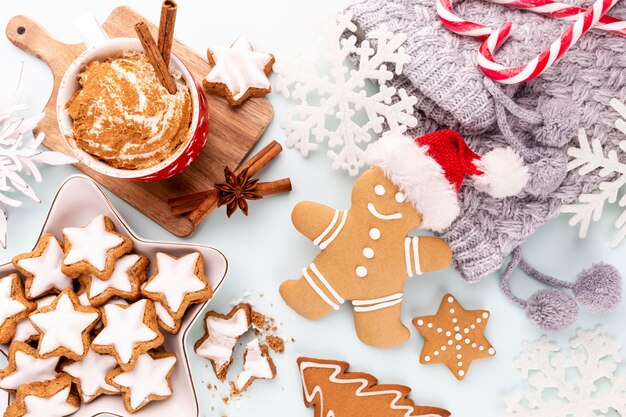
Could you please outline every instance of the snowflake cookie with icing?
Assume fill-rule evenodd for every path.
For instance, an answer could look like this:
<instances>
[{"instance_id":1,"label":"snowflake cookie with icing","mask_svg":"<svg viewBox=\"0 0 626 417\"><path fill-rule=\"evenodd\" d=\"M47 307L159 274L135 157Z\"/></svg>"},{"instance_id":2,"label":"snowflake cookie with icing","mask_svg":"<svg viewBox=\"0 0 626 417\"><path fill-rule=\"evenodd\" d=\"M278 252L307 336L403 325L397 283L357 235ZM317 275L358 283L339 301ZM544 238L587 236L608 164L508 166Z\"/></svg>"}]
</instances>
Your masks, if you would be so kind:
<instances>
[{"instance_id":1,"label":"snowflake cookie with icing","mask_svg":"<svg viewBox=\"0 0 626 417\"><path fill-rule=\"evenodd\" d=\"M55 379L57 376L56 368L60 359L59 357L43 358L37 353L36 349L25 343L21 342L13 342L9 347L8 365L4 369L0 370L0 389L10 392L14 392L22 385L40 381L47 381Z\"/></svg>"},{"instance_id":2,"label":"snowflake cookie with icing","mask_svg":"<svg viewBox=\"0 0 626 417\"><path fill-rule=\"evenodd\" d=\"M100 332L94 339L92 343L92 348L95 352L114 356L122 369L126 371L132 369L138 357L151 349L161 346L164 340L163 335L159 332L154 305L150 300L143 299L127 306L116 304L109 304L104 307L102 319L104 326Z\"/></svg>"},{"instance_id":3,"label":"snowflake cookie with icing","mask_svg":"<svg viewBox=\"0 0 626 417\"><path fill-rule=\"evenodd\" d=\"M236 392L241 393L245 391L255 379L273 379L276 375L276 368L269 354L267 345L261 345L258 339L255 338L247 344L244 356L244 369L238 376L236 380L233 384Z\"/></svg>"},{"instance_id":4,"label":"snowflake cookie with icing","mask_svg":"<svg viewBox=\"0 0 626 417\"><path fill-rule=\"evenodd\" d=\"M17 325L23 320L27 318L29 313L35 309L35 304L26 299L21 279L17 274L11 274L0 279L0 344L8 343L13 337L15 333Z\"/></svg>"},{"instance_id":5,"label":"snowflake cookie with icing","mask_svg":"<svg viewBox=\"0 0 626 417\"><path fill-rule=\"evenodd\" d=\"M140 355L137 359L135 365L132 369L125 371L121 368L114 369L106 378L109 383L121 391L123 398L125 408L130 413L134 413L152 401L159 400L164 400L172 396L172 387L169 379L177 360L175 355L161 350L147 353Z\"/></svg>"},{"instance_id":6,"label":"snowflake cookie with icing","mask_svg":"<svg viewBox=\"0 0 626 417\"><path fill-rule=\"evenodd\" d=\"M5 413L5 417L62 417L70 415L77 411L80 406L80 400L76 392L72 390L72 379L67 375L59 375L59 377L53 380L44 382L35 382L22 385L18 388L15 400L7 409Z\"/></svg>"},{"instance_id":7,"label":"snowflake cookie with icing","mask_svg":"<svg viewBox=\"0 0 626 417\"><path fill-rule=\"evenodd\" d=\"M90 349L86 356L80 361L67 360L61 366L61 370L71 376L73 382L76 386L79 394L83 402L87 403L92 401L101 395L112 395L119 394L119 390L108 383L105 378L112 371L118 366L116 359L112 356L104 354L99 354Z\"/></svg>"},{"instance_id":8,"label":"snowflake cookie with icing","mask_svg":"<svg viewBox=\"0 0 626 417\"><path fill-rule=\"evenodd\" d=\"M272 91L269 78L275 59L272 54L253 51L251 44L246 38L240 37L229 48L218 46L209 48L207 52L208 61L212 67L202 83L207 91L225 97L231 106L239 105L249 98L264 96Z\"/></svg>"},{"instance_id":9,"label":"snowflake cookie with icing","mask_svg":"<svg viewBox=\"0 0 626 417\"><path fill-rule=\"evenodd\" d=\"M146 279L148 270L149 262L148 258L144 256L135 254L127 254L116 260L112 275L109 279L103 280L93 275L83 275L78 278L85 291L85 293L90 304L94 306L101 306L107 303L111 298L116 297L130 301L137 301L141 295L141 285Z\"/></svg>"},{"instance_id":10,"label":"snowflake cookie with icing","mask_svg":"<svg viewBox=\"0 0 626 417\"><path fill-rule=\"evenodd\" d=\"M75 360L80 360L87 354L91 340L90 332L100 320L100 312L97 308L81 305L76 295L72 289L65 289L49 306L43 307L30 314L29 318L34 327L39 332L38 352L41 357L46 358L57 356L63 356Z\"/></svg>"},{"instance_id":11,"label":"snowflake cookie with icing","mask_svg":"<svg viewBox=\"0 0 626 417\"><path fill-rule=\"evenodd\" d=\"M446 294L442 299L437 315L431 316L415 317L412 322L425 339L420 358L421 364L445 364L458 380L463 380L473 361L492 357L497 353L484 334L490 314L487 310L465 310L451 294Z\"/></svg>"},{"instance_id":12,"label":"snowflake cookie with icing","mask_svg":"<svg viewBox=\"0 0 626 417\"><path fill-rule=\"evenodd\" d=\"M209 360L219 381L224 381L226 377L238 339L251 328L252 323L251 314L251 308L249 304L242 303L234 307L226 316L213 311L206 312L204 323L205 334L195 343L195 350L197 354Z\"/></svg>"},{"instance_id":13,"label":"snowflake cookie with icing","mask_svg":"<svg viewBox=\"0 0 626 417\"><path fill-rule=\"evenodd\" d=\"M12 263L25 278L25 294L28 299L32 300L51 293L57 294L67 288L72 288L73 283L71 278L62 272L62 268L64 253L62 246L55 236L47 232L40 238L36 247L33 251L15 256L12 260Z\"/></svg>"},{"instance_id":14,"label":"snowflake cookie with icing","mask_svg":"<svg viewBox=\"0 0 626 417\"><path fill-rule=\"evenodd\" d=\"M202 257L198 251L178 258L162 253L157 253L154 266L154 273L142 287L142 295L147 298L161 303L173 319L181 319L187 308L192 304L205 302L212 298L213 292L204 271L204 263Z\"/></svg>"},{"instance_id":15,"label":"snowflake cookie with icing","mask_svg":"<svg viewBox=\"0 0 626 417\"><path fill-rule=\"evenodd\" d=\"M114 224L110 218L100 215L91 220L86 227L69 227L63 229L65 255L62 268L62 272L74 279L82 274L92 274L103 280L109 279L113 273L116 260L133 249L133 243L131 239L116 232Z\"/></svg>"}]
</instances>

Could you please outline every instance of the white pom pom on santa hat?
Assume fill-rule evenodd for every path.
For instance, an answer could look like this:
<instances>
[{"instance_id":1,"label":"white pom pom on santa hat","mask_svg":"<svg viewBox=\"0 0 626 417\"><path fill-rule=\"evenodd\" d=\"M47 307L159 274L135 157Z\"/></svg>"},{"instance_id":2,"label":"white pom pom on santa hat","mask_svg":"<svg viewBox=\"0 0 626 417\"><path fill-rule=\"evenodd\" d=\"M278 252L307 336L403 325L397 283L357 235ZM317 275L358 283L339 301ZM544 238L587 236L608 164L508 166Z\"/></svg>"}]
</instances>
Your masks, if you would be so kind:
<instances>
[{"instance_id":1,"label":"white pom pom on santa hat","mask_svg":"<svg viewBox=\"0 0 626 417\"><path fill-rule=\"evenodd\" d=\"M398 134L387 134L366 149L366 160L369 164L380 167L385 173L403 192L421 214L423 218L422 227L439 232L448 227L458 215L460 211L457 194L466 175L472 176L476 188L497 198L502 198L515 195L522 191L528 180L528 169L516 151L510 148L495 149L480 157L469 148L460 134L451 130L440 130L414 139Z\"/></svg>"}]
</instances>

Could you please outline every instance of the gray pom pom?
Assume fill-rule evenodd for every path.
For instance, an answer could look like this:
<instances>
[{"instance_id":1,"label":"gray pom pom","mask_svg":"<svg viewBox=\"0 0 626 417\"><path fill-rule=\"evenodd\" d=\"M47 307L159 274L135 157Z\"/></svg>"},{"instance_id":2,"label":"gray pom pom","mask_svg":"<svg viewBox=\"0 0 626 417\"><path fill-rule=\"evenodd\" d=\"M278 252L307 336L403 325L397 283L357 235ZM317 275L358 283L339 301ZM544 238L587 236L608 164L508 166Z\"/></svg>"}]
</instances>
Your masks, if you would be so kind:
<instances>
[{"instance_id":1,"label":"gray pom pom","mask_svg":"<svg viewBox=\"0 0 626 417\"><path fill-rule=\"evenodd\" d=\"M543 117L544 124L535 133L535 140L545 145L555 147L562 147L570 141L576 136L576 132L580 125L580 116L578 108L573 100L551 98L539 102L537 110Z\"/></svg>"},{"instance_id":2,"label":"gray pom pom","mask_svg":"<svg viewBox=\"0 0 626 417\"><path fill-rule=\"evenodd\" d=\"M576 299L589 310L593 312L609 312L613 310L620 304L622 296L622 281L619 272L615 267L603 263L599 263L586 270L582 271L579 275L573 289Z\"/></svg>"},{"instance_id":3,"label":"gray pom pom","mask_svg":"<svg viewBox=\"0 0 626 417\"><path fill-rule=\"evenodd\" d=\"M538 291L529 298L526 307L526 315L530 322L546 331L556 331L564 329L568 327L574 323L578 314L578 306L574 298L565 292L554 289L544 289Z\"/></svg>"},{"instance_id":4,"label":"gray pom pom","mask_svg":"<svg viewBox=\"0 0 626 417\"><path fill-rule=\"evenodd\" d=\"M529 179L524 189L529 194L540 197L545 197L551 194L561 185L565 178L567 173L567 156L563 151L552 148L548 148L541 151L537 160L531 161L528 166L529 170Z\"/></svg>"}]
</instances>

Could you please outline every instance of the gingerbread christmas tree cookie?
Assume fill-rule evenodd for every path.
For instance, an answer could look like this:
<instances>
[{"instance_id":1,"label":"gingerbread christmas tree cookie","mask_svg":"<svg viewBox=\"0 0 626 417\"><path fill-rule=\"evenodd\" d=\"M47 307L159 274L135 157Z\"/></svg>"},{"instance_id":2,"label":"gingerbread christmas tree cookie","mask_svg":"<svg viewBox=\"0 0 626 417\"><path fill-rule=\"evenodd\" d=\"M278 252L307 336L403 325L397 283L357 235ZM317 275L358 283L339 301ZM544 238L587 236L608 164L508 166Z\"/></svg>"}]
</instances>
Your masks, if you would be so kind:
<instances>
[{"instance_id":1,"label":"gingerbread christmas tree cookie","mask_svg":"<svg viewBox=\"0 0 626 417\"><path fill-rule=\"evenodd\" d=\"M28 316L29 313L35 309L35 304L27 300L25 297L21 279L16 273L0 278L0 344L7 343L11 340L15 333L17 325Z\"/></svg>"},{"instance_id":2,"label":"gingerbread christmas tree cookie","mask_svg":"<svg viewBox=\"0 0 626 417\"><path fill-rule=\"evenodd\" d=\"M80 406L80 400L77 394L72 389L72 379L67 375L61 375L54 380L43 382L35 382L22 385L18 388L15 400L7 409L4 416L9 417L62 417L70 415L77 411Z\"/></svg>"},{"instance_id":3,"label":"gingerbread christmas tree cookie","mask_svg":"<svg viewBox=\"0 0 626 417\"><path fill-rule=\"evenodd\" d=\"M447 294L443 297L437 315L417 317L413 319L413 323L425 340L420 357L420 363L425 364L445 364L458 380L463 380L467 373L473 361L491 357L495 355L496 351L484 335L485 330L490 314L487 310L465 310L451 294Z\"/></svg>"}]
</instances>

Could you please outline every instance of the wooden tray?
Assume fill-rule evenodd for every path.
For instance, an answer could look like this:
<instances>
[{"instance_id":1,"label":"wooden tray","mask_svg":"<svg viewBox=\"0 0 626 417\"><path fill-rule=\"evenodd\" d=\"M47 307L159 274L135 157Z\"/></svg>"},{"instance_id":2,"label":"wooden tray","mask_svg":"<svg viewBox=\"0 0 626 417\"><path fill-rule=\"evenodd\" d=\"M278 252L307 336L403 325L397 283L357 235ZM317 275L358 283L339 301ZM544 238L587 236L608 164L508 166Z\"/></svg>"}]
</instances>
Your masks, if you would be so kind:
<instances>
[{"instance_id":1,"label":"wooden tray","mask_svg":"<svg viewBox=\"0 0 626 417\"><path fill-rule=\"evenodd\" d=\"M168 198L206 190L216 181L222 179L224 166L237 167L259 139L273 117L273 108L267 99L251 99L238 108L233 109L222 98L207 94L210 120L210 131L205 148L196 161L184 172L168 180L154 183L142 183L106 177L78 163L78 168L176 236L187 236L195 230L192 224L186 217L173 217L167 202ZM7 25L6 36L17 47L38 57L48 64L53 72L54 84L51 96L44 110L47 114L36 130L45 132L44 146L71 155L69 147L61 135L57 124L55 107L58 85L69 65L86 47L82 44L64 44L52 38L40 25L25 16L15 16ZM103 24L104 31L111 37L135 37L134 24L144 18L129 7L117 7ZM202 80L211 67L205 59L176 40L172 50L189 68L196 79ZM153 35L158 36L156 27L150 24Z\"/></svg>"}]
</instances>

